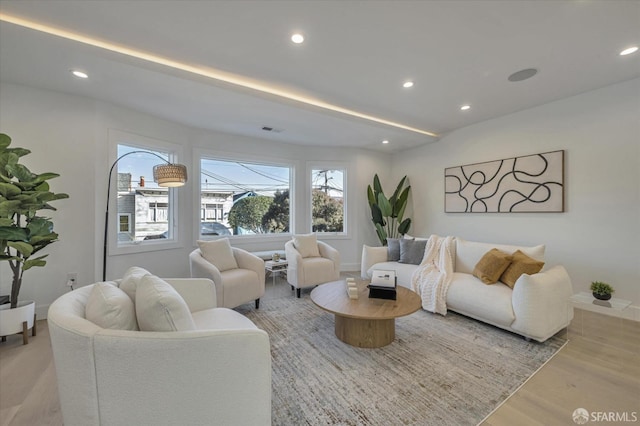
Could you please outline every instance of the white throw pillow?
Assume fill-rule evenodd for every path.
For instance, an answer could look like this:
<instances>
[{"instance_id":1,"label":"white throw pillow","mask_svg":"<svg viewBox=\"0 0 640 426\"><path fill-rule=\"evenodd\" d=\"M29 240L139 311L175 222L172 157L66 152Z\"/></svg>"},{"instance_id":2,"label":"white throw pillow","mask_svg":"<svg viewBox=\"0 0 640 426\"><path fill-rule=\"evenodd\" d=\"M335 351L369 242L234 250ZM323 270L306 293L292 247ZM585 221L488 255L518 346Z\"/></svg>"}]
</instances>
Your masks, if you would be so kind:
<instances>
[{"instance_id":1,"label":"white throw pillow","mask_svg":"<svg viewBox=\"0 0 640 426\"><path fill-rule=\"evenodd\" d=\"M112 282L101 282L95 284L92 289L88 298L85 308L85 315L86 319L99 326L106 329L127 330L138 330L134 303L126 293L120 289Z\"/></svg>"},{"instance_id":2,"label":"white throw pillow","mask_svg":"<svg viewBox=\"0 0 640 426\"><path fill-rule=\"evenodd\" d=\"M207 261L217 267L220 272L232 269L237 269L238 267L230 242L228 238L220 238L222 239L207 241L196 241L199 247L203 257Z\"/></svg>"},{"instance_id":3,"label":"white throw pillow","mask_svg":"<svg viewBox=\"0 0 640 426\"><path fill-rule=\"evenodd\" d=\"M119 287L122 290L128 295L133 302L135 302L136 289L143 277L147 275L151 275L150 272L140 267L135 266L129 268L125 273Z\"/></svg>"},{"instance_id":4,"label":"white throw pillow","mask_svg":"<svg viewBox=\"0 0 640 426\"><path fill-rule=\"evenodd\" d=\"M320 255L317 243L317 239L315 234L311 233L311 234L298 235L294 236L293 241L295 247L303 258L312 257L320 257Z\"/></svg>"},{"instance_id":5,"label":"white throw pillow","mask_svg":"<svg viewBox=\"0 0 640 426\"><path fill-rule=\"evenodd\" d=\"M147 275L142 280L137 287L135 307L139 326L141 331L180 331L195 330L196 327L186 302L172 286L157 276Z\"/></svg>"}]
</instances>

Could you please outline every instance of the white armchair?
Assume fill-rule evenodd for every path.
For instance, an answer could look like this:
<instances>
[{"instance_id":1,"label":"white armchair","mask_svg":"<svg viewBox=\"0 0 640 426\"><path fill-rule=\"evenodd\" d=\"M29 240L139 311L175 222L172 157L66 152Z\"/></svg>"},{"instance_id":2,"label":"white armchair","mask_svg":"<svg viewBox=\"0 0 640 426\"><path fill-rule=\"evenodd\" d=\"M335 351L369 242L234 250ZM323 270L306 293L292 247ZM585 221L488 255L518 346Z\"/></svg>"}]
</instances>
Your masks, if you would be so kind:
<instances>
[{"instance_id":1,"label":"white armchair","mask_svg":"<svg viewBox=\"0 0 640 426\"><path fill-rule=\"evenodd\" d=\"M55 363L62 414L65 426L213 424L271 425L271 360L269 338L266 332L257 328L249 319L232 310L217 308L213 283L207 279L166 279L184 300L193 317L197 329L186 331L134 331L103 328L86 319L86 307L96 283L65 294L51 304L48 314L48 324Z\"/></svg>"},{"instance_id":2,"label":"white armchair","mask_svg":"<svg viewBox=\"0 0 640 426\"><path fill-rule=\"evenodd\" d=\"M264 260L244 250L230 246L220 249L226 239L213 241L199 242L200 247L189 254L191 278L207 278L212 280L215 285L218 304L221 307L233 308L255 300L255 308L259 308L260 298L265 294L265 275ZM216 249L211 251L212 246Z\"/></svg>"},{"instance_id":3,"label":"white armchair","mask_svg":"<svg viewBox=\"0 0 640 426\"><path fill-rule=\"evenodd\" d=\"M340 275L340 254L336 249L325 243L320 241L315 241L315 234L312 238L305 240L306 236L296 236L293 240L289 241L285 244L285 252L288 263L287 274L287 279L292 289L296 289L297 297L300 298L302 288L312 287L324 283L338 280ZM312 247L316 247L315 252Z\"/></svg>"}]
</instances>

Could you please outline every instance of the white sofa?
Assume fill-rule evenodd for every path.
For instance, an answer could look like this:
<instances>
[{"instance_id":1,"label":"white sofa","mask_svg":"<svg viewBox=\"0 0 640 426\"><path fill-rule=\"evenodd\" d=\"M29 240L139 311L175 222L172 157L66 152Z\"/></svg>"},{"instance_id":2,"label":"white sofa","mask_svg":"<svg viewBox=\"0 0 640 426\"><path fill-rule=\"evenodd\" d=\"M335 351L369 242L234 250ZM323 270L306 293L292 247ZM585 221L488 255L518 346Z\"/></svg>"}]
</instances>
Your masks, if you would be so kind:
<instances>
[{"instance_id":1,"label":"white sofa","mask_svg":"<svg viewBox=\"0 0 640 426\"><path fill-rule=\"evenodd\" d=\"M103 328L86 319L86 306L95 284L79 288L60 297L49 307L48 322L56 370L61 407L65 426L118 425L178 425L195 424L271 425L271 362L269 338L266 332L257 328L249 319L230 309L216 307L216 294L212 281L207 279L166 279L186 303L197 329L188 331L135 331Z\"/></svg>"},{"instance_id":2,"label":"white sofa","mask_svg":"<svg viewBox=\"0 0 640 426\"><path fill-rule=\"evenodd\" d=\"M486 252L494 248L510 253L520 250L527 255L537 260L544 261L544 246L527 247L466 241L460 238L455 238L454 274L446 297L447 309L541 342L546 340L568 325L573 315L568 303L572 290L571 279L563 266L555 266L532 275L523 274L516 282L513 290L508 286L500 282L488 286L472 275L474 267ZM387 256L387 247L372 247L364 245L362 254L361 273L363 279L369 279L373 270L396 270L398 284L411 289L411 278L418 265L395 262L389 262Z\"/></svg>"}]
</instances>

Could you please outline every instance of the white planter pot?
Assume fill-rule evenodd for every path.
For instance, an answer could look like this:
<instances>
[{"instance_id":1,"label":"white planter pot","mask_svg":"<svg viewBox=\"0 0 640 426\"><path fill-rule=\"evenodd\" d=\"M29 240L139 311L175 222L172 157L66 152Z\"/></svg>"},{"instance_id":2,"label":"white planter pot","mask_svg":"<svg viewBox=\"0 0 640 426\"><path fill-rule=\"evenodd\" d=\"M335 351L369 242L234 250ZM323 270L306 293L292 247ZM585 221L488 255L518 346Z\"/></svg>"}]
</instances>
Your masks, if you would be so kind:
<instances>
[{"instance_id":1,"label":"white planter pot","mask_svg":"<svg viewBox=\"0 0 640 426\"><path fill-rule=\"evenodd\" d=\"M34 327L35 301L19 301L17 307L13 309L10 309L10 303L0 305L0 336L5 336L23 332L23 322L27 321L27 329L31 329Z\"/></svg>"}]
</instances>

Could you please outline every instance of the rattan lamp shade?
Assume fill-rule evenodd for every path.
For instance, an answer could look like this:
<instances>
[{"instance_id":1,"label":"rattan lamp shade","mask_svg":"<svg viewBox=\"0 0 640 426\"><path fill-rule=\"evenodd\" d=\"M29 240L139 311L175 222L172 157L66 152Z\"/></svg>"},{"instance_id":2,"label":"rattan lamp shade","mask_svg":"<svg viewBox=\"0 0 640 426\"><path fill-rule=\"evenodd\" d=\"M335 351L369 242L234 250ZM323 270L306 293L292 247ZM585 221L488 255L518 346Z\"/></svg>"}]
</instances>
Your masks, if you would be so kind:
<instances>
[{"instance_id":1,"label":"rattan lamp shade","mask_svg":"<svg viewBox=\"0 0 640 426\"><path fill-rule=\"evenodd\" d=\"M179 187L184 185L187 180L187 167L181 164L160 164L153 167L153 174L154 180L160 187Z\"/></svg>"}]
</instances>

